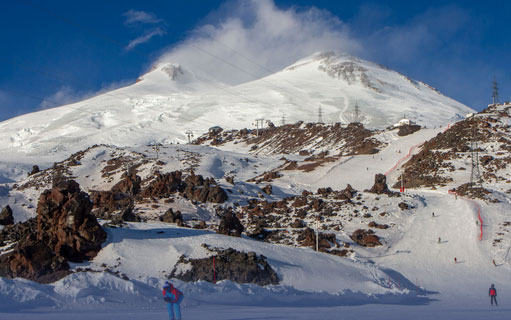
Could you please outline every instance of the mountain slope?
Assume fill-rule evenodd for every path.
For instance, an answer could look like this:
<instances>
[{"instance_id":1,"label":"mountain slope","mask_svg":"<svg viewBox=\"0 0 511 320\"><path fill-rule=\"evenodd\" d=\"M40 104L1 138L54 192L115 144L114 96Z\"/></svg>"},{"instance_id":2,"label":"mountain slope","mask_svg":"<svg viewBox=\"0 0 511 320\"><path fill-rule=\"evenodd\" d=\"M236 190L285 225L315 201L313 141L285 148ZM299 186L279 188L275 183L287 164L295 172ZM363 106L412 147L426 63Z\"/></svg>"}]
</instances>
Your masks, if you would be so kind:
<instances>
[{"instance_id":1,"label":"mountain slope","mask_svg":"<svg viewBox=\"0 0 511 320\"><path fill-rule=\"evenodd\" d=\"M277 123L283 115L291 122L301 120L309 122L317 120L318 106L322 106L323 122L342 122L361 121L366 127L383 129L395 123L404 116L416 121L421 125L430 127L442 125L473 110L437 92L426 85L374 64L346 55L335 55L331 53L318 53L302 60L275 74L245 84L229 87L215 81L212 76L203 76L199 70L191 70L176 64L163 64L141 77L137 83L74 104L29 114L0 123L0 148L3 160L9 160L7 154L16 153L25 156L33 156L62 159L67 155L95 144L105 143L120 146L138 146L153 143L167 143L186 142L188 129L197 135L216 125L226 128L238 129L252 126L255 118L265 118ZM359 116L355 118L354 105L358 106Z\"/></svg>"}]
</instances>

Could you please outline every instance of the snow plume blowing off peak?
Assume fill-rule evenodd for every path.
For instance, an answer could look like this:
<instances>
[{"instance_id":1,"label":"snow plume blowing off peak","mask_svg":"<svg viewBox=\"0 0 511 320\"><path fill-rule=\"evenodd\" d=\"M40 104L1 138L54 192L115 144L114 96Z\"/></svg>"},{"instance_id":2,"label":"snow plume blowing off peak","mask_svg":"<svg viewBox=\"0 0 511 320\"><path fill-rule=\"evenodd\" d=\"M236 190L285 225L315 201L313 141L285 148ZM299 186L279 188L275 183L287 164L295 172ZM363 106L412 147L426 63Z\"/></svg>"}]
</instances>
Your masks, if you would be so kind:
<instances>
[{"instance_id":1,"label":"snow plume blowing off peak","mask_svg":"<svg viewBox=\"0 0 511 320\"><path fill-rule=\"evenodd\" d=\"M254 80L281 70L298 60L318 51L330 51L347 52L355 54L360 50L357 42L349 38L347 26L329 12L315 8L300 9L296 8L279 9L272 0L241 0L224 3L212 18L215 22L201 26L194 30L188 38L159 58L157 64L169 62L182 64L196 73L222 83L234 85Z\"/></svg>"}]
</instances>

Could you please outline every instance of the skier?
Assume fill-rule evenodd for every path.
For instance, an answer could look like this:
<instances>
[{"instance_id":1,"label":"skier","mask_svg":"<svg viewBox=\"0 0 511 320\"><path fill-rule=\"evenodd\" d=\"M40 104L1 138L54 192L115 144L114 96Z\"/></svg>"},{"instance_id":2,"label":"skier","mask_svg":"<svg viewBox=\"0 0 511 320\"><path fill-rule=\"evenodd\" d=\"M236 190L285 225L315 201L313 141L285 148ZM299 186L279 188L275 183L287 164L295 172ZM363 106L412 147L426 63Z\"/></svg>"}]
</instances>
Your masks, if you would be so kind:
<instances>
[{"instance_id":1,"label":"skier","mask_svg":"<svg viewBox=\"0 0 511 320\"><path fill-rule=\"evenodd\" d=\"M457 264L457 259L458 258L454 257L454 263Z\"/></svg>"},{"instance_id":2,"label":"skier","mask_svg":"<svg viewBox=\"0 0 511 320\"><path fill-rule=\"evenodd\" d=\"M497 266L495 260L493 259L492 261L494 266L496 267Z\"/></svg>"},{"instance_id":3,"label":"skier","mask_svg":"<svg viewBox=\"0 0 511 320\"><path fill-rule=\"evenodd\" d=\"M182 302L184 295L176 288L172 284L166 281L163 287L163 298L167 303L167 307L170 319L171 320L181 320L180 302Z\"/></svg>"},{"instance_id":4,"label":"skier","mask_svg":"<svg viewBox=\"0 0 511 320\"><path fill-rule=\"evenodd\" d=\"M433 211L432 213L432 217L435 217L435 215Z\"/></svg>"},{"instance_id":5,"label":"skier","mask_svg":"<svg viewBox=\"0 0 511 320\"><path fill-rule=\"evenodd\" d=\"M498 306L496 298L497 294L497 291L494 285L495 284L491 284L491 287L489 289L489 295L491 299L491 306L493 306L493 302L495 302L495 306Z\"/></svg>"},{"instance_id":6,"label":"skier","mask_svg":"<svg viewBox=\"0 0 511 320\"><path fill-rule=\"evenodd\" d=\"M438 241L439 245L441 242L441 238L439 236Z\"/></svg>"}]
</instances>

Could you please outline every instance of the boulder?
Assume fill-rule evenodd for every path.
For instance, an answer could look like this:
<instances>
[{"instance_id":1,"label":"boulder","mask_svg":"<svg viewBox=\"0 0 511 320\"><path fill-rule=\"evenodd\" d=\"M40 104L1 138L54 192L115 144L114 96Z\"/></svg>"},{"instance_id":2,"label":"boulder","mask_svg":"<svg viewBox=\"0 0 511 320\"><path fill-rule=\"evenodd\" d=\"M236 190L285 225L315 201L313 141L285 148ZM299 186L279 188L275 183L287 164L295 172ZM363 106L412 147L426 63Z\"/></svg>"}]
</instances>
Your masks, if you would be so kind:
<instances>
[{"instance_id":1,"label":"boulder","mask_svg":"<svg viewBox=\"0 0 511 320\"><path fill-rule=\"evenodd\" d=\"M92 208L92 204L88 196L85 192L80 191L79 184L72 180L68 180L60 183L51 190L47 190L41 194L37 209L37 239L45 243L58 254L73 262L81 262L94 257L101 248L101 244L106 238L106 233L98 223L96 219L90 212Z\"/></svg>"},{"instance_id":2,"label":"boulder","mask_svg":"<svg viewBox=\"0 0 511 320\"><path fill-rule=\"evenodd\" d=\"M169 208L163 215L159 217L159 220L164 222L171 223L175 223L179 226L184 226L184 220L180 211L173 212L172 208Z\"/></svg>"},{"instance_id":3,"label":"boulder","mask_svg":"<svg viewBox=\"0 0 511 320\"><path fill-rule=\"evenodd\" d=\"M351 237L351 239L361 246L369 247L373 247L377 246L382 245L380 241L378 236L374 234L374 231L370 230L359 229L355 231L354 231Z\"/></svg>"},{"instance_id":4,"label":"boulder","mask_svg":"<svg viewBox=\"0 0 511 320\"><path fill-rule=\"evenodd\" d=\"M183 281L206 281L211 282L225 280L229 280L238 283L251 283L263 286L273 284L278 284L280 280L277 275L263 255L258 256L255 252L241 252L231 248L223 250L217 249L213 256L200 259L189 259L183 256L181 258L175 266L171 273L170 277L179 279Z\"/></svg>"},{"instance_id":5,"label":"boulder","mask_svg":"<svg viewBox=\"0 0 511 320\"><path fill-rule=\"evenodd\" d=\"M39 172L40 172L40 168L36 165L33 165L32 171L28 174L30 176L35 174Z\"/></svg>"},{"instance_id":6,"label":"boulder","mask_svg":"<svg viewBox=\"0 0 511 320\"><path fill-rule=\"evenodd\" d=\"M226 212L222 217L219 226L217 230L217 233L231 236L241 237L241 235L244 230L244 228L240 221L234 214L230 212Z\"/></svg>"},{"instance_id":7,"label":"boulder","mask_svg":"<svg viewBox=\"0 0 511 320\"><path fill-rule=\"evenodd\" d=\"M370 192L378 194L388 193L390 192L387 185L386 180L386 176L383 174L376 174L375 176L375 180L374 184L370 190L368 191Z\"/></svg>"},{"instance_id":8,"label":"boulder","mask_svg":"<svg viewBox=\"0 0 511 320\"><path fill-rule=\"evenodd\" d=\"M141 180L140 176L139 176L134 173L125 174L123 175L123 179L111 188L112 193L113 192L119 192L131 195L133 196L138 194L140 192L141 188Z\"/></svg>"},{"instance_id":9,"label":"boulder","mask_svg":"<svg viewBox=\"0 0 511 320\"><path fill-rule=\"evenodd\" d=\"M10 225L14 224L13 212L9 205L5 206L0 213L0 225Z\"/></svg>"},{"instance_id":10,"label":"boulder","mask_svg":"<svg viewBox=\"0 0 511 320\"><path fill-rule=\"evenodd\" d=\"M272 185L267 185L261 189L265 194L270 195L272 194Z\"/></svg>"},{"instance_id":11,"label":"boulder","mask_svg":"<svg viewBox=\"0 0 511 320\"><path fill-rule=\"evenodd\" d=\"M68 261L79 262L90 259L95 256L101 248L101 244L106 238L106 234L94 216L90 214L92 205L87 194L81 191L78 184L72 180L60 182L51 189L43 192L40 197L37 209L37 218L9 227L2 231L2 242L9 240L18 241L12 251L0 257L0 276L11 278L16 277L21 277L44 283L55 281L69 274L69 266Z\"/></svg>"}]
</instances>

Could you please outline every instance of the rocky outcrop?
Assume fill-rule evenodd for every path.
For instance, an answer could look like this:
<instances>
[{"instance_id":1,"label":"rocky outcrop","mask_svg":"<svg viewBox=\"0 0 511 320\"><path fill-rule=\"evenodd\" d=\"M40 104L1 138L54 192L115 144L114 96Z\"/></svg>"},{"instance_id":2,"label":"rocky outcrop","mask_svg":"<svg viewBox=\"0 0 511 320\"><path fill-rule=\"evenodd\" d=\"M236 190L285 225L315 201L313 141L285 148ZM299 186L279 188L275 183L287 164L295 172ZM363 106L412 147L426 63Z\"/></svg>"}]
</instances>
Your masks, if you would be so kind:
<instances>
[{"instance_id":1,"label":"rocky outcrop","mask_svg":"<svg viewBox=\"0 0 511 320\"><path fill-rule=\"evenodd\" d=\"M186 186L183 182L182 177L182 171L173 171L175 172L165 173L166 174L157 173L155 178L141 193L142 197L147 198L167 198L177 192L183 192Z\"/></svg>"},{"instance_id":2,"label":"rocky outcrop","mask_svg":"<svg viewBox=\"0 0 511 320\"><path fill-rule=\"evenodd\" d=\"M421 128L421 126L420 125L412 124L410 125L403 125L399 127L398 132L398 136L404 136L412 134L420 130Z\"/></svg>"},{"instance_id":3,"label":"rocky outcrop","mask_svg":"<svg viewBox=\"0 0 511 320\"><path fill-rule=\"evenodd\" d=\"M0 225L10 225L14 224L14 219L12 209L7 205L8 206L4 207L0 213Z\"/></svg>"},{"instance_id":4,"label":"rocky outcrop","mask_svg":"<svg viewBox=\"0 0 511 320\"><path fill-rule=\"evenodd\" d=\"M375 180L374 184L370 190L368 191L370 192L378 194L387 194L391 191L388 188L386 181L386 176L383 174L376 174L375 176Z\"/></svg>"},{"instance_id":5,"label":"rocky outcrop","mask_svg":"<svg viewBox=\"0 0 511 320\"><path fill-rule=\"evenodd\" d=\"M94 216L90 214L92 206L88 196L85 192L80 191L78 183L72 180L70 180L59 184L51 190L44 191L40 197L37 210L37 222L38 228L37 239L45 243L58 254L73 262L80 262L93 258L101 248L101 244L106 238L106 233L98 223Z\"/></svg>"},{"instance_id":6,"label":"rocky outcrop","mask_svg":"<svg viewBox=\"0 0 511 320\"><path fill-rule=\"evenodd\" d=\"M113 218L112 213L120 210L124 210L128 208L133 205L133 199L128 195L120 192L106 191L92 191L90 196L93 206L95 215L100 218L109 220Z\"/></svg>"},{"instance_id":7,"label":"rocky outcrop","mask_svg":"<svg viewBox=\"0 0 511 320\"><path fill-rule=\"evenodd\" d=\"M217 230L217 233L232 236L241 237L241 235L244 230L244 228L240 221L233 213L227 212L222 216L222 218Z\"/></svg>"},{"instance_id":8,"label":"rocky outcrop","mask_svg":"<svg viewBox=\"0 0 511 320\"><path fill-rule=\"evenodd\" d=\"M373 247L377 246L382 245L380 241L378 236L374 234L374 231L370 230L359 229L355 231L354 231L351 237L351 239L361 246L369 247Z\"/></svg>"},{"instance_id":9,"label":"rocky outcrop","mask_svg":"<svg viewBox=\"0 0 511 320\"><path fill-rule=\"evenodd\" d=\"M224 203L228 198L227 194L222 188L218 186L213 178L204 178L200 175L195 175L193 170L190 175L183 180L183 176L181 171L176 171L174 172L164 174L158 173L156 177L141 193L142 197L147 198L167 198L178 191L180 193L185 197L191 200L202 202Z\"/></svg>"},{"instance_id":10,"label":"rocky outcrop","mask_svg":"<svg viewBox=\"0 0 511 320\"><path fill-rule=\"evenodd\" d=\"M31 218L24 222L22 222L12 225L7 226L0 231L0 247L7 245L7 244L17 242L28 237L31 234L37 232L37 222L36 218Z\"/></svg>"},{"instance_id":11,"label":"rocky outcrop","mask_svg":"<svg viewBox=\"0 0 511 320\"><path fill-rule=\"evenodd\" d=\"M131 173L123 175L123 179L111 188L111 191L115 192L119 192L131 195L133 196L138 194L140 192L141 188L141 180L140 176L136 175L135 173L131 172Z\"/></svg>"},{"instance_id":12,"label":"rocky outcrop","mask_svg":"<svg viewBox=\"0 0 511 320\"><path fill-rule=\"evenodd\" d=\"M33 165L32 171L28 174L30 176L35 174L39 172L40 172L40 168L36 165Z\"/></svg>"},{"instance_id":13,"label":"rocky outcrop","mask_svg":"<svg viewBox=\"0 0 511 320\"><path fill-rule=\"evenodd\" d=\"M227 194L222 188L218 186L213 178L208 178L204 179L201 175L195 175L193 171L192 171L190 176L186 177L185 184L186 186L183 195L189 199L201 202L206 202L221 203L225 202L228 198Z\"/></svg>"},{"instance_id":14,"label":"rocky outcrop","mask_svg":"<svg viewBox=\"0 0 511 320\"><path fill-rule=\"evenodd\" d=\"M37 209L37 218L28 223L21 224L22 228L10 227L8 231L15 234L10 238L19 238L12 251L0 257L0 276L9 277L21 277L40 282L51 282L59 279L67 274L69 268L68 261L79 262L90 259L95 256L101 248L101 244L106 238L106 234L94 216L90 214L92 205L87 194L81 191L78 184L74 181L70 180L58 183L53 189L44 191L40 197ZM37 226L33 225L35 220Z\"/></svg>"},{"instance_id":15,"label":"rocky outcrop","mask_svg":"<svg viewBox=\"0 0 511 320\"><path fill-rule=\"evenodd\" d=\"M181 258L175 266L170 276L185 281L206 281L211 282L225 280L229 280L238 283L251 283L263 286L273 284L278 284L280 280L263 255L258 256L255 252L250 252L246 253L237 251L231 248L223 250L216 250L215 254L209 257L200 259L189 259L183 256ZM186 270L181 272L177 270Z\"/></svg>"},{"instance_id":16,"label":"rocky outcrop","mask_svg":"<svg viewBox=\"0 0 511 320\"><path fill-rule=\"evenodd\" d=\"M163 215L159 217L159 220L164 222L171 223L175 223L179 226L184 226L184 220L182 215L180 211L173 212L172 208L169 208Z\"/></svg>"},{"instance_id":17,"label":"rocky outcrop","mask_svg":"<svg viewBox=\"0 0 511 320\"><path fill-rule=\"evenodd\" d=\"M303 246L307 247L316 248L316 234L314 230L310 228L305 228L300 234L296 240ZM329 249L337 246L335 234L331 234L319 233L319 239L318 244L319 250L325 252Z\"/></svg>"}]
</instances>

